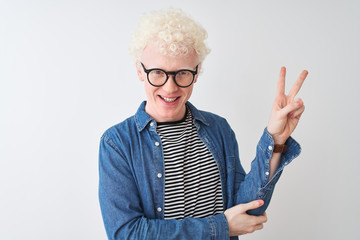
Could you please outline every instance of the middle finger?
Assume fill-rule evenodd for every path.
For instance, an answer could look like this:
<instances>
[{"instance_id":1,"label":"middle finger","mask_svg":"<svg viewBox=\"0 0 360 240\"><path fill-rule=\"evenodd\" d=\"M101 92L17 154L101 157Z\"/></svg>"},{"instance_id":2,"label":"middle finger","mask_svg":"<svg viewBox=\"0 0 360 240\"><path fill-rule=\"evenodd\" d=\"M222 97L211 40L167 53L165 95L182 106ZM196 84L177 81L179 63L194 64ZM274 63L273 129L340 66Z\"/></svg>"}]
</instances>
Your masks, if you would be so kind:
<instances>
[{"instance_id":1,"label":"middle finger","mask_svg":"<svg viewBox=\"0 0 360 240\"><path fill-rule=\"evenodd\" d=\"M307 70L303 70L296 82L295 82L288 95L291 99L294 99L297 94L299 91L304 81L308 74L308 71Z\"/></svg>"}]
</instances>

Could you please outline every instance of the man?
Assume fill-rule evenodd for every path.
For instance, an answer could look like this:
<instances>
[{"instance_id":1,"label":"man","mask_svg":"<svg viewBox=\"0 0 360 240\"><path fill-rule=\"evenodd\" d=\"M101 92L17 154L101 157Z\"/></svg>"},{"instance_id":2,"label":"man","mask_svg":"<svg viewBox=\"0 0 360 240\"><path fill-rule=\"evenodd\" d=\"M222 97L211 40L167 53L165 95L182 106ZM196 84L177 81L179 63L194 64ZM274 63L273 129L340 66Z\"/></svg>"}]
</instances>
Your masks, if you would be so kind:
<instances>
[{"instance_id":1,"label":"man","mask_svg":"<svg viewBox=\"0 0 360 240\"><path fill-rule=\"evenodd\" d=\"M209 51L204 43L206 31L180 10L171 9L164 11L157 11L144 16L134 34L130 49L136 61L136 66L139 79L144 82L147 100L141 104L135 115L107 130L101 138L99 158L100 170L99 198L108 239L227 239L261 229L267 220L265 211L270 201L274 187L280 176L285 165L289 164L300 152L300 146L290 137L304 111L304 105L301 99L294 99L307 75L307 71L303 71L288 95L284 95L285 81L285 67L281 68L275 100L269 122L258 144L256 156L251 166L251 171L246 175L240 163L237 143L234 133L224 118L208 112L200 111L188 101L190 97L203 61Z\"/></svg>"}]
</instances>

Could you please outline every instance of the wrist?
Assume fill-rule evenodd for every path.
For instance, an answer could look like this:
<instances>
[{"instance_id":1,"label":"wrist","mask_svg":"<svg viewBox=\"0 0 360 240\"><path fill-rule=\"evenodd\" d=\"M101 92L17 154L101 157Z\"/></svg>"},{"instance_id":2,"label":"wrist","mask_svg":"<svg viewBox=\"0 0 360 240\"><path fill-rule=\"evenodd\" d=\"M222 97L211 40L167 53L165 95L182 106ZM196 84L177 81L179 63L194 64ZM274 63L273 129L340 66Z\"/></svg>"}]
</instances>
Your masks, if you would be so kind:
<instances>
[{"instance_id":1,"label":"wrist","mask_svg":"<svg viewBox=\"0 0 360 240\"><path fill-rule=\"evenodd\" d=\"M277 139L273 137L274 143L274 145L284 145L286 141L287 140L281 139Z\"/></svg>"},{"instance_id":2,"label":"wrist","mask_svg":"<svg viewBox=\"0 0 360 240\"><path fill-rule=\"evenodd\" d=\"M267 127L267 131L269 134L273 139L274 144L282 145L285 144L285 143L287 139L285 139L277 134L273 133L269 127Z\"/></svg>"},{"instance_id":3,"label":"wrist","mask_svg":"<svg viewBox=\"0 0 360 240\"><path fill-rule=\"evenodd\" d=\"M287 150L287 146L284 144L275 144L273 149L273 153L282 153L286 151Z\"/></svg>"}]
</instances>

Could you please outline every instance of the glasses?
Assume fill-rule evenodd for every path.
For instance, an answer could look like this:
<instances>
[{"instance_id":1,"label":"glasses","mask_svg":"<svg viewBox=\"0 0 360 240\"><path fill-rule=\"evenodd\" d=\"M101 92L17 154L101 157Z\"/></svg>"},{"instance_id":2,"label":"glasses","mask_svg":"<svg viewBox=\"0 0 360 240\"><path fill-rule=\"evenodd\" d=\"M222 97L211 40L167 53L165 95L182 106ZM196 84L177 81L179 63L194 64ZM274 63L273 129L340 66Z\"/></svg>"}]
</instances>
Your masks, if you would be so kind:
<instances>
[{"instance_id":1,"label":"glasses","mask_svg":"<svg viewBox=\"0 0 360 240\"><path fill-rule=\"evenodd\" d=\"M159 68L147 69L144 66L142 62L141 64L142 66L144 71L147 75L148 82L153 86L158 87L160 87L164 85L167 81L169 77L169 75L174 75L174 82L175 82L177 86L184 88L189 87L193 82L195 78L195 76L198 72L198 64L195 71L186 69L182 69L174 72L167 72Z\"/></svg>"}]
</instances>

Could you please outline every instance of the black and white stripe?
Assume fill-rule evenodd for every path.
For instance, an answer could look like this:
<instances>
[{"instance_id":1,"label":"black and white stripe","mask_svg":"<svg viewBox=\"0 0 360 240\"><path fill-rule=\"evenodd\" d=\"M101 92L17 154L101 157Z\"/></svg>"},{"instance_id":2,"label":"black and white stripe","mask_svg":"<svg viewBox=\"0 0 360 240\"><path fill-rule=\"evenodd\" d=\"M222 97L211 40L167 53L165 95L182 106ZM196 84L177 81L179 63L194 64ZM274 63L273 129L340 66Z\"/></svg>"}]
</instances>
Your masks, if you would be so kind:
<instances>
[{"instance_id":1,"label":"black and white stripe","mask_svg":"<svg viewBox=\"0 0 360 240\"><path fill-rule=\"evenodd\" d=\"M159 123L157 129L162 141L164 155L165 175L165 198L164 215L165 219L182 219L188 217L192 217L199 218L214 215L223 212L223 205L221 185L219 173L217 165L212 155L205 145L198 137L195 125L193 124L190 110L188 108L186 117L183 121L172 123Z\"/></svg>"}]
</instances>

